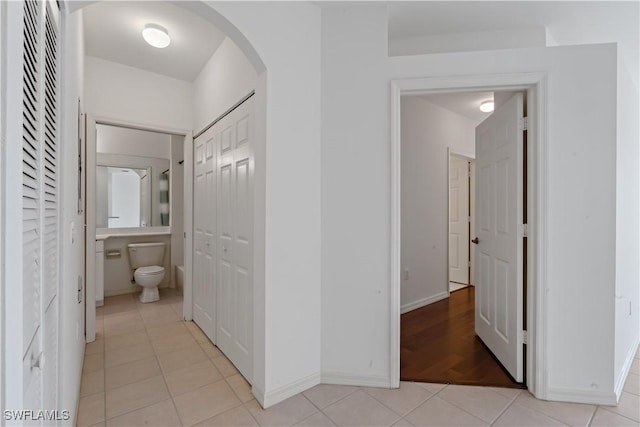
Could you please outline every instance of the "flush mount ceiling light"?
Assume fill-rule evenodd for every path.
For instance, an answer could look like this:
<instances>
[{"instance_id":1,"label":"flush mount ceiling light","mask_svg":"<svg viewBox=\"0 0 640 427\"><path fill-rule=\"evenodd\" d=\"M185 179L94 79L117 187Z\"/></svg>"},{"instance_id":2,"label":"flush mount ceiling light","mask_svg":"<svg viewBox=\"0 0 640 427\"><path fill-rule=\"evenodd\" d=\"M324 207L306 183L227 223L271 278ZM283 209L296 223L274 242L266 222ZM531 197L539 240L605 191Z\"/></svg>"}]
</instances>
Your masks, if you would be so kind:
<instances>
[{"instance_id":1,"label":"flush mount ceiling light","mask_svg":"<svg viewBox=\"0 0 640 427\"><path fill-rule=\"evenodd\" d=\"M158 48L165 48L170 45L171 40L169 36L168 31L163 27L159 25L155 24L147 24L143 30L142 29L142 34L145 41L152 46Z\"/></svg>"},{"instance_id":2,"label":"flush mount ceiling light","mask_svg":"<svg viewBox=\"0 0 640 427\"><path fill-rule=\"evenodd\" d=\"M479 107L482 112L490 112L494 111L494 101L490 100L491 101L485 101L480 104L480 107Z\"/></svg>"}]
</instances>

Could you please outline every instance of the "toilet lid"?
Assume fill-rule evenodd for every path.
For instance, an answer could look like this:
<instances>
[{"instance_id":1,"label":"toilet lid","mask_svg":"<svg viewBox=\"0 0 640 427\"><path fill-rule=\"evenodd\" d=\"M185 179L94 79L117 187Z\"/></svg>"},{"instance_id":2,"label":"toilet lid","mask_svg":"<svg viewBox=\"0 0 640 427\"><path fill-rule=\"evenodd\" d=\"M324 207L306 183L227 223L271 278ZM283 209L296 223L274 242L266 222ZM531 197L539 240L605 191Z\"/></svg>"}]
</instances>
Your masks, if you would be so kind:
<instances>
[{"instance_id":1,"label":"toilet lid","mask_svg":"<svg viewBox=\"0 0 640 427\"><path fill-rule=\"evenodd\" d=\"M144 266L146 267L141 267L137 269L136 268L135 274L148 275L152 274L156 274L164 272L164 268L160 266Z\"/></svg>"}]
</instances>

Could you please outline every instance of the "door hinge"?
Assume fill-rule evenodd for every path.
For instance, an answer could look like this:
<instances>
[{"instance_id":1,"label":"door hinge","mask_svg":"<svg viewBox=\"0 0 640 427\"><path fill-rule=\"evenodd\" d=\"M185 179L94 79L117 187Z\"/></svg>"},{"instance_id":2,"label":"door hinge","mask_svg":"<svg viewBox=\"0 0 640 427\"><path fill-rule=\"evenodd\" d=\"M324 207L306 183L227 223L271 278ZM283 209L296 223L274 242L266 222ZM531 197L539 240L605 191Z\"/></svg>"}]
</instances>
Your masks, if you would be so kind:
<instances>
[{"instance_id":1,"label":"door hinge","mask_svg":"<svg viewBox=\"0 0 640 427\"><path fill-rule=\"evenodd\" d=\"M468 264L469 269L471 266L471 262L469 259Z\"/></svg>"},{"instance_id":2,"label":"door hinge","mask_svg":"<svg viewBox=\"0 0 640 427\"><path fill-rule=\"evenodd\" d=\"M521 131L525 131L528 130L528 117L524 117L520 119L519 123L519 127Z\"/></svg>"},{"instance_id":3,"label":"door hinge","mask_svg":"<svg viewBox=\"0 0 640 427\"><path fill-rule=\"evenodd\" d=\"M472 217L470 216L468 216L468 222L471 223L472 219Z\"/></svg>"},{"instance_id":4,"label":"door hinge","mask_svg":"<svg viewBox=\"0 0 640 427\"><path fill-rule=\"evenodd\" d=\"M528 237L528 224L524 223L526 224L522 224L521 227L522 237Z\"/></svg>"},{"instance_id":5,"label":"door hinge","mask_svg":"<svg viewBox=\"0 0 640 427\"><path fill-rule=\"evenodd\" d=\"M528 344L528 333L526 330L522 330L519 334L519 339L520 343L524 344Z\"/></svg>"}]
</instances>

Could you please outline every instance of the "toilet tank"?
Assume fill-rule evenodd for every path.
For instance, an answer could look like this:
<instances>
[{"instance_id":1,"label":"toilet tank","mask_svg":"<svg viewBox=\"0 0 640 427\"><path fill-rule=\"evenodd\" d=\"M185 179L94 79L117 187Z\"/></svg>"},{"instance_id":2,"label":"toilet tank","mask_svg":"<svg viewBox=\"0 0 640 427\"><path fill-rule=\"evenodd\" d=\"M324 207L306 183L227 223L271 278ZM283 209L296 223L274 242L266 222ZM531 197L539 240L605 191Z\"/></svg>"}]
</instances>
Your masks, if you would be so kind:
<instances>
[{"instance_id":1,"label":"toilet tank","mask_svg":"<svg viewBox=\"0 0 640 427\"><path fill-rule=\"evenodd\" d=\"M146 266L163 266L164 254L166 244L161 242L156 243L134 243L126 245L128 246L129 263L131 268L135 269Z\"/></svg>"}]
</instances>

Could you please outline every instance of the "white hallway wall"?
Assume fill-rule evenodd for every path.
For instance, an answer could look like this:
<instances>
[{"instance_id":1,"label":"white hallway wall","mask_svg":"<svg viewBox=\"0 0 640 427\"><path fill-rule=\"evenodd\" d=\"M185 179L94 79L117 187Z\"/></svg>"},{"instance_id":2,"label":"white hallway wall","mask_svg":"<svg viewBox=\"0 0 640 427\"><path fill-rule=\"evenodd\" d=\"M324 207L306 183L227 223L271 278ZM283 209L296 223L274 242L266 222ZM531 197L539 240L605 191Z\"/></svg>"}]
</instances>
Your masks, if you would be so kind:
<instances>
[{"instance_id":1,"label":"white hallway wall","mask_svg":"<svg viewBox=\"0 0 640 427\"><path fill-rule=\"evenodd\" d=\"M227 37L223 41L202 70L194 82L194 122L193 129L195 135L250 92L255 89L257 81L256 71L237 45Z\"/></svg>"},{"instance_id":2,"label":"white hallway wall","mask_svg":"<svg viewBox=\"0 0 640 427\"><path fill-rule=\"evenodd\" d=\"M387 58L386 14L385 5L356 5L323 9L322 284L322 375L336 382L348 378L364 383L389 383L389 246L390 224L389 79L468 74L546 72L548 76L548 135L549 146L547 179L547 278L543 285L548 296L547 316L548 396L559 399L576 399L611 402L614 397L614 321L616 270L616 51L614 45L541 48ZM621 191L637 204L637 180ZM630 244L631 257L638 259L637 245ZM637 276L629 278L630 288L637 289ZM628 161L638 170L637 155ZM637 325L634 315L624 323ZM621 351L631 350L626 342ZM637 115L633 122L637 129Z\"/></svg>"},{"instance_id":3,"label":"white hallway wall","mask_svg":"<svg viewBox=\"0 0 640 427\"><path fill-rule=\"evenodd\" d=\"M84 62L83 23L81 13L76 13L68 17L64 39L63 59L64 63L64 91L62 117L67 117L62 124L62 202L61 255L60 316L59 330L60 336L60 359L62 363L59 381L59 408L69 410L74 418L79 395L79 391L85 345L84 328L84 289L81 296L82 302L78 301L78 280L82 280L83 289L86 285L84 279L84 218L78 211L78 169L77 165L78 153L78 100L81 99L84 109Z\"/></svg>"},{"instance_id":4,"label":"white hallway wall","mask_svg":"<svg viewBox=\"0 0 640 427\"><path fill-rule=\"evenodd\" d=\"M451 152L475 158L475 122L416 96L402 97L401 110L401 132L402 136L401 159L401 209L402 213L401 226L401 271L409 270L408 279L401 282L401 307L404 312L448 297L448 181L448 165L447 148L451 148Z\"/></svg>"},{"instance_id":5,"label":"white hallway wall","mask_svg":"<svg viewBox=\"0 0 640 427\"><path fill-rule=\"evenodd\" d=\"M190 130L192 126L193 108L193 85L187 82L90 56L86 56L85 65L85 87L86 111L95 117L112 119L122 123L128 123L179 130Z\"/></svg>"},{"instance_id":6,"label":"white hallway wall","mask_svg":"<svg viewBox=\"0 0 640 427\"><path fill-rule=\"evenodd\" d=\"M320 356L320 144L321 17L319 8L312 4L300 2L207 2L234 25L259 54L268 72L258 77L258 87L266 83L267 97L266 153L256 153L256 159L264 155L266 162L264 171L259 171L256 163L256 174L264 173L265 234L266 240L264 303L254 314L254 348L257 354L264 352L264 365L253 368L257 378L264 372L264 383L254 382L254 387L264 391L265 404L270 405L319 382ZM265 124L259 122L260 113L256 112L256 127L264 128ZM259 288L254 295L257 302L263 297ZM259 328L265 332L263 336L258 335Z\"/></svg>"},{"instance_id":7,"label":"white hallway wall","mask_svg":"<svg viewBox=\"0 0 640 427\"><path fill-rule=\"evenodd\" d=\"M625 375L633 359L634 349L640 340L640 288L638 281L640 274L639 250L640 238L640 210L638 192L638 182L640 182L640 169L638 162L640 155L640 99L637 80L637 75L635 82L628 66L618 56L617 118L618 122L616 172L617 181L616 196L616 247L615 330L615 360L616 390L618 394L624 385Z\"/></svg>"}]
</instances>

